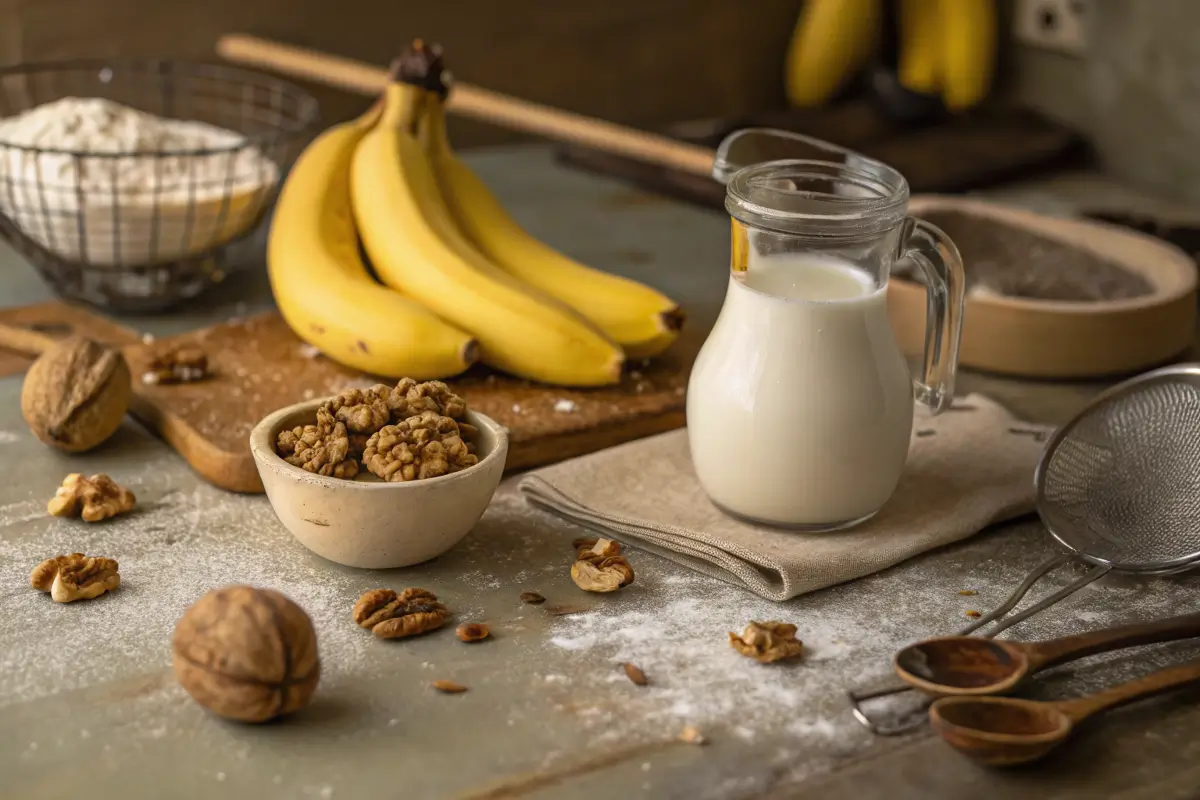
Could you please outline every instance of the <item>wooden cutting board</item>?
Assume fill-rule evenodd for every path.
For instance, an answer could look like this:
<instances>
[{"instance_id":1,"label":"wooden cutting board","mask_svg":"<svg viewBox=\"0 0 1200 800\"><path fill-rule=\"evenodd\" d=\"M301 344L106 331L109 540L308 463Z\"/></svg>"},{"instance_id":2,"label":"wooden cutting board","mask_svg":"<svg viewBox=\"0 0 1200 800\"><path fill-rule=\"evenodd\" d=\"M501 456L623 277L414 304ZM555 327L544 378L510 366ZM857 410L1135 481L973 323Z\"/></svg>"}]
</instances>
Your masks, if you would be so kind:
<instances>
[{"instance_id":1,"label":"wooden cutting board","mask_svg":"<svg viewBox=\"0 0 1200 800\"><path fill-rule=\"evenodd\" d=\"M134 377L133 415L180 453L203 479L232 492L258 493L263 491L248 445L248 433L258 421L274 410L306 399L332 395L346 388L385 382L335 364L304 345L274 312L146 343L134 332L87 311L60 303L0 311L0 321L44 330L52 335L79 332L122 346ZM571 390L534 384L479 368L449 382L471 407L495 419L510 429L509 471L550 463L683 426L687 373L691 361L669 353L657 360L628 369L619 386L595 390ZM197 383L149 386L139 381L155 353L180 344L196 344L207 353L213 377ZM23 371L30 360L0 350L0 375Z\"/></svg>"}]
</instances>

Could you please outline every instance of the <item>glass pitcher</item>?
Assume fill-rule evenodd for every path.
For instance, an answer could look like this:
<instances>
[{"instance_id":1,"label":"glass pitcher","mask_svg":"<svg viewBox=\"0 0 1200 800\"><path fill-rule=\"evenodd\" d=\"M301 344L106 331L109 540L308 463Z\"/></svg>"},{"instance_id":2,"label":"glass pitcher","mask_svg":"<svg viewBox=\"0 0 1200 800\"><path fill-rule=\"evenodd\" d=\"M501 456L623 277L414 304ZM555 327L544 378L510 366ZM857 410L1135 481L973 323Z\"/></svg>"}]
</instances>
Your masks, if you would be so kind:
<instances>
[{"instance_id":1,"label":"glass pitcher","mask_svg":"<svg viewBox=\"0 0 1200 800\"><path fill-rule=\"evenodd\" d=\"M963 264L955 246L938 227L906 215L909 193L905 177L883 163L821 141L786 132L752 129L730 135L718 150L713 176L727 183L726 207L731 217L730 279L722 310L692 369L687 396L687 425L692 456L699 482L714 503L727 513L759 523L811 531L837 530L872 518L894 492L906 460L913 424L914 397L936 414L951 403L964 304ZM888 277L896 262L909 259L919 267L927 288L927 333L922 375L914 381L889 323L886 301ZM802 156L763 161L762 154L797 153Z\"/></svg>"}]
</instances>

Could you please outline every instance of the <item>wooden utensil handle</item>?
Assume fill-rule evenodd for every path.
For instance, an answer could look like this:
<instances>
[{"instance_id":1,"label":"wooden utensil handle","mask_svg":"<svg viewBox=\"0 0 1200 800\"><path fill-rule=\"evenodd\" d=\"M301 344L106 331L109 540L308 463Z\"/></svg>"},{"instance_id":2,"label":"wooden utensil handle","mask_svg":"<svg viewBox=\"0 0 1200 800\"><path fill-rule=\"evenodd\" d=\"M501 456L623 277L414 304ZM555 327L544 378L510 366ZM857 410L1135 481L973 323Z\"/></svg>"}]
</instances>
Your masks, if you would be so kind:
<instances>
[{"instance_id":1,"label":"wooden utensil handle","mask_svg":"<svg viewBox=\"0 0 1200 800\"><path fill-rule=\"evenodd\" d=\"M1075 723L1095 714L1133 701L1159 694L1200 681L1200 659L1154 672L1142 678L1122 684L1093 695L1075 700L1053 703L1057 708Z\"/></svg>"},{"instance_id":2,"label":"wooden utensil handle","mask_svg":"<svg viewBox=\"0 0 1200 800\"><path fill-rule=\"evenodd\" d=\"M0 324L0 346L11 350L30 355L40 355L58 343L53 338L29 329Z\"/></svg>"},{"instance_id":3,"label":"wooden utensil handle","mask_svg":"<svg viewBox=\"0 0 1200 800\"><path fill-rule=\"evenodd\" d=\"M711 176L714 150L599 119L535 103L461 82L455 81L446 106L450 112L551 139L574 143L699 175ZM226 34L217 41L216 52L230 62L263 68L366 95L378 94L387 84L387 71L371 64L242 34Z\"/></svg>"},{"instance_id":4,"label":"wooden utensil handle","mask_svg":"<svg viewBox=\"0 0 1200 800\"><path fill-rule=\"evenodd\" d=\"M1200 612L1146 623L1135 623L1034 643L1022 645L1028 654L1030 666L1034 670L1104 652L1130 647L1196 637L1200 637Z\"/></svg>"}]
</instances>

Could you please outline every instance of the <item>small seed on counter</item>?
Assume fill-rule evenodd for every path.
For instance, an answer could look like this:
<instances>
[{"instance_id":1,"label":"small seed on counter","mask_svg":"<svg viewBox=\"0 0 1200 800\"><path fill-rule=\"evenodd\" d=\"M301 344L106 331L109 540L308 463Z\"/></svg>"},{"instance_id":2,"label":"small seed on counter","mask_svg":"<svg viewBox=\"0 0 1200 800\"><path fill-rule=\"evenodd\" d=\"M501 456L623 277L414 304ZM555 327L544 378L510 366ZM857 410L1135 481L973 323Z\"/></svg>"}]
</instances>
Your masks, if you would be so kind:
<instances>
[{"instance_id":1,"label":"small seed on counter","mask_svg":"<svg viewBox=\"0 0 1200 800\"><path fill-rule=\"evenodd\" d=\"M707 739L703 736L697 728L693 726L686 726L678 735L679 740L686 743L698 745L703 745L707 743Z\"/></svg>"},{"instance_id":2,"label":"small seed on counter","mask_svg":"<svg viewBox=\"0 0 1200 800\"><path fill-rule=\"evenodd\" d=\"M982 616L981 612L974 610L965 610L965 615L970 618L978 618Z\"/></svg>"},{"instance_id":3,"label":"small seed on counter","mask_svg":"<svg viewBox=\"0 0 1200 800\"><path fill-rule=\"evenodd\" d=\"M468 690L465 686L446 680L439 680L432 683L433 688L443 693L452 694L464 693Z\"/></svg>"},{"instance_id":4,"label":"small seed on counter","mask_svg":"<svg viewBox=\"0 0 1200 800\"><path fill-rule=\"evenodd\" d=\"M490 629L486 624L480 623L466 623L459 625L456 629L456 635L458 639L464 642L473 642L480 641L487 638L490 634Z\"/></svg>"},{"instance_id":5,"label":"small seed on counter","mask_svg":"<svg viewBox=\"0 0 1200 800\"><path fill-rule=\"evenodd\" d=\"M520 596L520 600L525 603L530 604L537 605L545 602L546 598L537 592L523 592Z\"/></svg>"},{"instance_id":6,"label":"small seed on counter","mask_svg":"<svg viewBox=\"0 0 1200 800\"><path fill-rule=\"evenodd\" d=\"M648 680L642 670L634 664L626 662L622 666L626 675L633 684L640 686L644 686L648 685Z\"/></svg>"},{"instance_id":7,"label":"small seed on counter","mask_svg":"<svg viewBox=\"0 0 1200 800\"><path fill-rule=\"evenodd\" d=\"M959 590L958 594L964 596L975 596L979 593L977 591L969 589Z\"/></svg>"}]
</instances>

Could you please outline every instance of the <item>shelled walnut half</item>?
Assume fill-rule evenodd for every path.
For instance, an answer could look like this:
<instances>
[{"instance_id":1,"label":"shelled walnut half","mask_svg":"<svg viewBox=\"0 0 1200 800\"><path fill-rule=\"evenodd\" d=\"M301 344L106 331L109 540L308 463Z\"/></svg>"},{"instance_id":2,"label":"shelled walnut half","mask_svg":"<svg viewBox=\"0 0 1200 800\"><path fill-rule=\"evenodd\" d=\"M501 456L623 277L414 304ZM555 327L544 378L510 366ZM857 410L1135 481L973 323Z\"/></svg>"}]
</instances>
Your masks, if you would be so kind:
<instances>
[{"instance_id":1,"label":"shelled walnut half","mask_svg":"<svg viewBox=\"0 0 1200 800\"><path fill-rule=\"evenodd\" d=\"M120 586L120 580L117 561L109 558L89 557L79 552L47 559L33 569L30 578L31 586L40 591L49 592L55 602L62 603L93 599Z\"/></svg>"},{"instance_id":2,"label":"shelled walnut half","mask_svg":"<svg viewBox=\"0 0 1200 800\"><path fill-rule=\"evenodd\" d=\"M120 486L106 474L98 474L87 477L73 472L66 477L46 508L51 515L62 517L80 517L87 522L97 522L132 510L136 503L136 496L130 491Z\"/></svg>"},{"instance_id":3,"label":"shelled walnut half","mask_svg":"<svg viewBox=\"0 0 1200 800\"><path fill-rule=\"evenodd\" d=\"M601 538L587 546L581 546L577 552L577 559L571 569L571 576L576 585L585 591L602 593L613 592L634 582L634 573L631 566L621 553L621 547L617 542Z\"/></svg>"},{"instance_id":4,"label":"shelled walnut half","mask_svg":"<svg viewBox=\"0 0 1200 800\"><path fill-rule=\"evenodd\" d=\"M376 589L364 593L354 606L353 617L356 624L371 631L376 637L388 639L408 637L441 628L450 613L433 593L419 588L407 588L399 594L389 589Z\"/></svg>"},{"instance_id":5,"label":"shelled walnut half","mask_svg":"<svg viewBox=\"0 0 1200 800\"><path fill-rule=\"evenodd\" d=\"M390 482L409 481L437 477L459 471L479 462L461 436L458 423L451 418L431 411L424 412L383 428L369 439L363 452L363 462L371 473Z\"/></svg>"},{"instance_id":6,"label":"shelled walnut half","mask_svg":"<svg viewBox=\"0 0 1200 800\"><path fill-rule=\"evenodd\" d=\"M803 654L803 643L796 638L796 625L777 621L761 622L751 621L740 636L730 632L729 637L731 646L742 654L763 663L798 657Z\"/></svg>"},{"instance_id":7,"label":"shelled walnut half","mask_svg":"<svg viewBox=\"0 0 1200 800\"><path fill-rule=\"evenodd\" d=\"M318 424L298 427L280 432L276 445L277 452L286 461L306 471L321 475L348 479L356 476L360 468L352 453L346 427L343 423L334 421L332 417L318 411Z\"/></svg>"}]
</instances>

